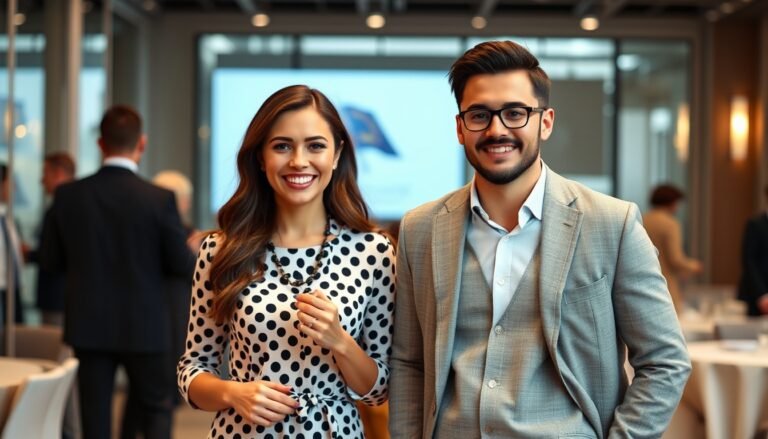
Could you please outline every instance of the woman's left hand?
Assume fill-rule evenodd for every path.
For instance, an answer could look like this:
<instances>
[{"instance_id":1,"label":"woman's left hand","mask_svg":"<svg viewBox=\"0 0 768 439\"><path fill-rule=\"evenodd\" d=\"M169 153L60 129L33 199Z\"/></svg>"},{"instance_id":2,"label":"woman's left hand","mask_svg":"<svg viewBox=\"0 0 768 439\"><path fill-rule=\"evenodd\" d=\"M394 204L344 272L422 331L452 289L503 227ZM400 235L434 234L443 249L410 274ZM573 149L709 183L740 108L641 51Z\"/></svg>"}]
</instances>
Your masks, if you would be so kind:
<instances>
[{"instance_id":1,"label":"woman's left hand","mask_svg":"<svg viewBox=\"0 0 768 439\"><path fill-rule=\"evenodd\" d=\"M326 296L320 290L316 290L311 293L305 294L300 294L296 296L297 300L298 316L300 323L299 329L305 334L313 339L315 343L326 349L333 351L337 351L342 348L348 340L349 336L341 326L337 306Z\"/></svg>"}]
</instances>

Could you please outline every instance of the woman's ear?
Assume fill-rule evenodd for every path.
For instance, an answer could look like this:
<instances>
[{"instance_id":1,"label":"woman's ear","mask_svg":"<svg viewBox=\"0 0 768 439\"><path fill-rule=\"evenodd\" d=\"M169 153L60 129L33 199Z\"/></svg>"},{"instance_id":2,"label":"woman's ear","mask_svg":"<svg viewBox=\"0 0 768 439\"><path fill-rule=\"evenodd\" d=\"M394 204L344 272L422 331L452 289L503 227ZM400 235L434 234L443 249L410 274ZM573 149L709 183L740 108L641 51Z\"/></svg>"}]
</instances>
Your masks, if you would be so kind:
<instances>
[{"instance_id":1,"label":"woman's ear","mask_svg":"<svg viewBox=\"0 0 768 439\"><path fill-rule=\"evenodd\" d=\"M341 153L345 145L344 141L340 140L337 148L336 148L333 167L333 170L336 170L338 163L340 159Z\"/></svg>"}]
</instances>

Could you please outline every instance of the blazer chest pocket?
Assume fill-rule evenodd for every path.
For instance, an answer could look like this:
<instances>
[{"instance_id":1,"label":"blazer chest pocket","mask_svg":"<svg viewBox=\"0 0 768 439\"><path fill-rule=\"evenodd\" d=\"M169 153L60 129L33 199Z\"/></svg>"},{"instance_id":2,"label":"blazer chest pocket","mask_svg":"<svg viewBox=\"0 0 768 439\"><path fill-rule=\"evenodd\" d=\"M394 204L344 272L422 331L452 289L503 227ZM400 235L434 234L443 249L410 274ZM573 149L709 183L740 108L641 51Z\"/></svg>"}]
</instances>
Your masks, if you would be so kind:
<instances>
[{"instance_id":1,"label":"blazer chest pocket","mask_svg":"<svg viewBox=\"0 0 768 439\"><path fill-rule=\"evenodd\" d=\"M607 275L604 275L594 282L586 285L564 290L564 299L566 304L571 304L590 300L603 294L608 291L608 280Z\"/></svg>"}]
</instances>

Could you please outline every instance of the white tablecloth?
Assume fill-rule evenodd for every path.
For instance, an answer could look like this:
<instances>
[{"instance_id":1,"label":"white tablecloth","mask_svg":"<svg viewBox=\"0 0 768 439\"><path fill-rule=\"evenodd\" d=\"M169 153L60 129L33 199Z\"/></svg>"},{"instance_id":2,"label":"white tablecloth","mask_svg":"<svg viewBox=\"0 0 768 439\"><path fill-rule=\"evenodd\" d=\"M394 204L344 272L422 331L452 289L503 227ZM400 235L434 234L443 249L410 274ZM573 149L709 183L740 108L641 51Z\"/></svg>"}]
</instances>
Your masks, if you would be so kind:
<instances>
[{"instance_id":1,"label":"white tablecloth","mask_svg":"<svg viewBox=\"0 0 768 439\"><path fill-rule=\"evenodd\" d=\"M756 348L756 342L730 341L716 341L689 342L688 347L693 366L692 373L687 385L676 418L684 416L689 420L703 419L707 439L752 439L761 424L768 419L768 348ZM755 348L750 350L739 350L750 348Z\"/></svg>"}]
</instances>

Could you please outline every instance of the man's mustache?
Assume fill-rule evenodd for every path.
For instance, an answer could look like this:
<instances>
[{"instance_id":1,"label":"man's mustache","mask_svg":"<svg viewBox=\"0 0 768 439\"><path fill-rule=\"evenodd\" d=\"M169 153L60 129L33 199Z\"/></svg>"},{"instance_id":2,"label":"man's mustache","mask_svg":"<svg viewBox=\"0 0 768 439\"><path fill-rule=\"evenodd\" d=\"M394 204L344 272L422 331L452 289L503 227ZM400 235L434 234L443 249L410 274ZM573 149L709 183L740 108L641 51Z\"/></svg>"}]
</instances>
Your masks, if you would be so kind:
<instances>
[{"instance_id":1,"label":"man's mustache","mask_svg":"<svg viewBox=\"0 0 768 439\"><path fill-rule=\"evenodd\" d=\"M476 144L476 149L479 149L491 146L496 146L502 144L509 144L515 148L522 149L524 143L519 139L508 137L497 137L495 138L488 138L481 141Z\"/></svg>"}]
</instances>

